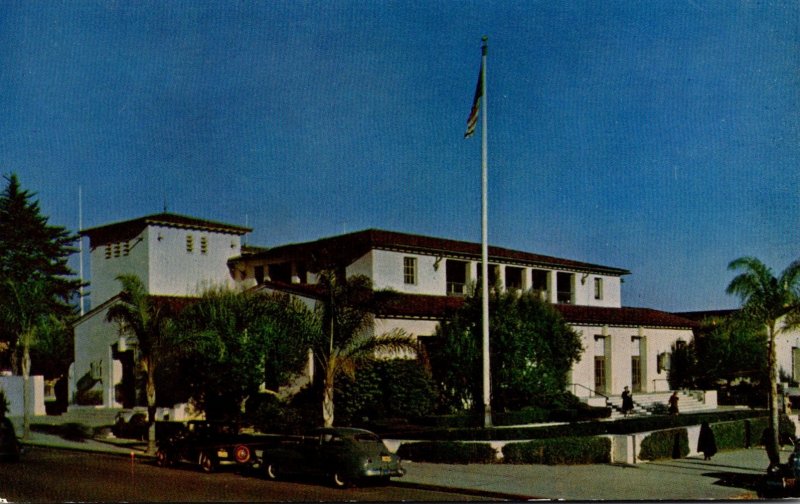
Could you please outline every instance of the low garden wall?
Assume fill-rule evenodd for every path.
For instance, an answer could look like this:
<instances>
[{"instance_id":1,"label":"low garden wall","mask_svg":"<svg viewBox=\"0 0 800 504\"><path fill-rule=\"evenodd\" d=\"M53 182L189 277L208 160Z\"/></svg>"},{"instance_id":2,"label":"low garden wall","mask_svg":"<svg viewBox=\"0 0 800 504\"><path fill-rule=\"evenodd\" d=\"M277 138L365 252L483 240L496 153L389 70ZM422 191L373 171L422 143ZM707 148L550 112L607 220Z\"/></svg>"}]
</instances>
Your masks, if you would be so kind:
<instances>
[{"instance_id":1,"label":"low garden wall","mask_svg":"<svg viewBox=\"0 0 800 504\"><path fill-rule=\"evenodd\" d=\"M681 458L698 454L696 449L700 425L683 425L676 427L636 433L556 437L533 439L468 441L448 440L409 440L385 439L388 448L404 459L413 461L458 464L481 463L545 464L553 465L570 464L619 463L633 464L658 459ZM719 450L739 449L761 444L761 435L768 425L767 417L759 417L710 423ZM794 435L798 419L784 417L781 432Z\"/></svg>"}]
</instances>

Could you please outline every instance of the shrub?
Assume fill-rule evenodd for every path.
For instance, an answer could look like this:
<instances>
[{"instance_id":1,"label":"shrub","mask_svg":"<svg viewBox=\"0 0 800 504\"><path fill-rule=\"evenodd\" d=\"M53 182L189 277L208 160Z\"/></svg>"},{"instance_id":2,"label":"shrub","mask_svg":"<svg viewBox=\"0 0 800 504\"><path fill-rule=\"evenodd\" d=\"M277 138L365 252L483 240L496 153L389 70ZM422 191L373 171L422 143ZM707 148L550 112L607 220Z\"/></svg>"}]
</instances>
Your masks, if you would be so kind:
<instances>
[{"instance_id":1,"label":"shrub","mask_svg":"<svg viewBox=\"0 0 800 504\"><path fill-rule=\"evenodd\" d=\"M458 464L481 463L491 463L496 461L496 450L487 443L466 443L447 441L441 442L423 442L402 444L397 451L398 456L402 459L424 462Z\"/></svg>"},{"instance_id":2,"label":"shrub","mask_svg":"<svg viewBox=\"0 0 800 504\"><path fill-rule=\"evenodd\" d=\"M269 394L260 394L248 400L247 405L246 419L257 430L261 432L292 434L301 434L320 425L320 407L315 403L309 403L304 399L312 394L310 388L299 393L297 399L288 404Z\"/></svg>"},{"instance_id":3,"label":"shrub","mask_svg":"<svg viewBox=\"0 0 800 504\"><path fill-rule=\"evenodd\" d=\"M645 460L655 460L669 458L683 458L689 454L688 434L686 428L678 428L654 432L644 438L640 446L639 458Z\"/></svg>"},{"instance_id":4,"label":"shrub","mask_svg":"<svg viewBox=\"0 0 800 504\"><path fill-rule=\"evenodd\" d=\"M717 449L722 450L744 448L748 446L748 428L746 419L738 421L726 422L711 424L710 426L715 438Z\"/></svg>"},{"instance_id":5,"label":"shrub","mask_svg":"<svg viewBox=\"0 0 800 504\"><path fill-rule=\"evenodd\" d=\"M549 418L550 412L546 409L534 406L528 406L519 411L511 411L498 413L493 416L493 420L496 425L520 425L546 422Z\"/></svg>"},{"instance_id":6,"label":"shrub","mask_svg":"<svg viewBox=\"0 0 800 504\"><path fill-rule=\"evenodd\" d=\"M560 438L546 439L517 443L511 443L504 446L502 450L505 463L518 464L535 464L564 465L606 463L610 462L611 440L604 437L592 437L578 438L572 437L570 438Z\"/></svg>"}]
</instances>

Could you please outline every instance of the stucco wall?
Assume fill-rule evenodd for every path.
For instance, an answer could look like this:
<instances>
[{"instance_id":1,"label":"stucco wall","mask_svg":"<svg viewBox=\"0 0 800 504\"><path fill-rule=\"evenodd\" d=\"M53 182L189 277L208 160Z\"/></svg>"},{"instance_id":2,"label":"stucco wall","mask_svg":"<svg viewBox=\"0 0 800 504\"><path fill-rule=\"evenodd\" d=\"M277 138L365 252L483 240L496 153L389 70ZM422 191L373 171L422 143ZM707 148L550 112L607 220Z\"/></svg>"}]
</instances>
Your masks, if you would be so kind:
<instances>
[{"instance_id":1,"label":"stucco wall","mask_svg":"<svg viewBox=\"0 0 800 504\"><path fill-rule=\"evenodd\" d=\"M193 296L201 294L207 288L217 286L233 286L227 263L228 258L240 255L240 236L187 229L180 229L158 226L151 226L146 229L150 265L148 281L151 294L181 296ZM186 240L190 234L193 239L193 252L187 252ZM208 240L205 255L201 250L201 238Z\"/></svg>"},{"instance_id":2,"label":"stucco wall","mask_svg":"<svg viewBox=\"0 0 800 504\"><path fill-rule=\"evenodd\" d=\"M607 376L606 389L598 392L617 396L625 386L631 386L631 377L632 337L641 337L640 354L642 365L642 392L669 391L666 368L659 371L657 360L659 353L671 353L673 344L680 339L688 343L692 338L692 331L688 329L665 329L628 327L572 326L580 333L584 351L579 362L573 366L571 381L583 385L588 388L593 388L595 383L594 372L595 336L607 336L606 354ZM591 393L586 388L580 387L574 390L576 395L583 397Z\"/></svg>"},{"instance_id":3,"label":"stucco wall","mask_svg":"<svg viewBox=\"0 0 800 504\"><path fill-rule=\"evenodd\" d=\"M116 278L123 274L136 274L144 283L148 289L148 237L144 232L127 242L127 249L123 246L126 242L117 242L119 249L117 254L114 249L115 243L106 244L93 247L90 253L90 262L91 282L89 288L91 307L97 307L120 292L120 285ZM107 257L107 247L111 247L110 257ZM127 255L123 254L127 250Z\"/></svg>"}]
</instances>

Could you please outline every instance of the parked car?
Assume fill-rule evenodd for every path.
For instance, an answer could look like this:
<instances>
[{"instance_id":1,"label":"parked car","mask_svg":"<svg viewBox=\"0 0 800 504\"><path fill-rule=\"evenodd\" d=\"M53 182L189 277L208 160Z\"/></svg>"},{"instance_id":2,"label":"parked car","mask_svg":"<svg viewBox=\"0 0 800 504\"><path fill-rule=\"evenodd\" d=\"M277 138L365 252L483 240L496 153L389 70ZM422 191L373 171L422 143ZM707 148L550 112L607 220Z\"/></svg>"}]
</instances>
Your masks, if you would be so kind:
<instances>
[{"instance_id":1,"label":"parked car","mask_svg":"<svg viewBox=\"0 0 800 504\"><path fill-rule=\"evenodd\" d=\"M307 435L286 437L273 446L267 446L260 452L260 465L266 477L273 480L293 475L313 475L327 478L335 487L345 487L357 482L370 480L385 484L392 477L402 476L405 472L398 457L390 452L382 440L374 433L366 430L351 428L322 428L311 432Z\"/></svg>"},{"instance_id":2,"label":"parked car","mask_svg":"<svg viewBox=\"0 0 800 504\"><path fill-rule=\"evenodd\" d=\"M116 416L115 422L111 429L113 434L118 438L143 440L147 440L149 424L146 413L134 411L119 412Z\"/></svg>"},{"instance_id":3,"label":"parked car","mask_svg":"<svg viewBox=\"0 0 800 504\"><path fill-rule=\"evenodd\" d=\"M800 497L800 442L795 442L793 451L790 455L786 464L780 464L767 473L764 477L759 490L759 496L763 498L773 499L780 498Z\"/></svg>"},{"instance_id":4,"label":"parked car","mask_svg":"<svg viewBox=\"0 0 800 504\"><path fill-rule=\"evenodd\" d=\"M204 472L213 472L222 465L254 465L256 460L252 453L256 446L261 447L270 437L240 434L238 424L208 421L190 421L188 422L157 422L157 440L158 446L156 456L157 466L169 467L182 462L198 465Z\"/></svg>"},{"instance_id":5,"label":"parked car","mask_svg":"<svg viewBox=\"0 0 800 504\"><path fill-rule=\"evenodd\" d=\"M0 420L0 460L14 462L19 460L21 450L19 442L17 438L13 424L7 417L3 416Z\"/></svg>"}]
</instances>

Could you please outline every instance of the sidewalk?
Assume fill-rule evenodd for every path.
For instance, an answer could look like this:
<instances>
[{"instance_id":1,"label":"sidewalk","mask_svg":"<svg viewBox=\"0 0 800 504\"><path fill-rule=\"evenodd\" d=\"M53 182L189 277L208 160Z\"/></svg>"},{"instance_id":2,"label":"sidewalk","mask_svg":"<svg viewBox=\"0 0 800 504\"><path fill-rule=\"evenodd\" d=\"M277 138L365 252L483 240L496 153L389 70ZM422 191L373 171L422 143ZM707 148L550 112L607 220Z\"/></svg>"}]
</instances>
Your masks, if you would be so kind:
<instances>
[{"instance_id":1,"label":"sidewalk","mask_svg":"<svg viewBox=\"0 0 800 504\"><path fill-rule=\"evenodd\" d=\"M392 480L394 484L437 489L460 490L470 494L515 500L542 499L587 501L594 500L716 500L749 499L757 498L755 484L763 474L768 464L766 452L759 447L718 453L710 462L699 457L651 462L634 465L603 464L570 466L488 464L455 465L403 461L407 475ZM144 453L145 443L111 438L74 441L55 435L32 431L27 445L100 452L149 459ZM22 435L21 422L13 418L18 434ZM780 458L785 461L788 457L789 451L783 451Z\"/></svg>"}]
</instances>

